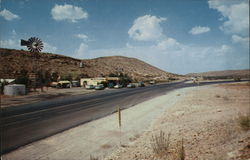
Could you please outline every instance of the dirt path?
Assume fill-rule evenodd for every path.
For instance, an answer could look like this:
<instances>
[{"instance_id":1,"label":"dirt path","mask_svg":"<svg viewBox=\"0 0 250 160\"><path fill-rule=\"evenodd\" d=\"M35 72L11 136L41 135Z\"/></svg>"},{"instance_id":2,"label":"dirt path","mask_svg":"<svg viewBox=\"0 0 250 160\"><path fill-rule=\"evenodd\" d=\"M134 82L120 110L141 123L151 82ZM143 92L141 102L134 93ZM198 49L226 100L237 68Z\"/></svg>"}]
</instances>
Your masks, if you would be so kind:
<instances>
[{"instance_id":1,"label":"dirt path","mask_svg":"<svg viewBox=\"0 0 250 160\"><path fill-rule=\"evenodd\" d=\"M239 156L243 156L247 157L250 153L248 149L242 150L247 153L245 155L238 149L243 149L250 141L250 132L241 130L236 120L238 113L246 113L249 105L249 86L234 87L222 86L196 87L188 88L177 90L122 111L122 124L121 133L118 124L118 118L117 113L88 123L48 138L31 144L18 149L3 156L3 160L84 160L88 160L90 155L103 159L110 160L151 160L156 159L152 151L151 140L152 135L158 134L161 130L167 133L171 132L171 145L184 137L184 142L186 159L194 160L207 159L213 160Z\"/></svg>"}]
</instances>

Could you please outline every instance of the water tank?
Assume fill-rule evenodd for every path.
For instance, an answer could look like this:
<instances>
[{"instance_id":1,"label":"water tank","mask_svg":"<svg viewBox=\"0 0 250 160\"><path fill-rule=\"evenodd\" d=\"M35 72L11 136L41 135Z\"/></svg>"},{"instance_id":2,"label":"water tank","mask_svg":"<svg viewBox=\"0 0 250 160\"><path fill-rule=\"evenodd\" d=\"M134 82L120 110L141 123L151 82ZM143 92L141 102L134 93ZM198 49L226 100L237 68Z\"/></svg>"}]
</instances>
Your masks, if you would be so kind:
<instances>
[{"instance_id":1,"label":"water tank","mask_svg":"<svg viewBox=\"0 0 250 160\"><path fill-rule=\"evenodd\" d=\"M80 68L83 68L83 64L84 66L83 62L80 62Z\"/></svg>"},{"instance_id":2,"label":"water tank","mask_svg":"<svg viewBox=\"0 0 250 160\"><path fill-rule=\"evenodd\" d=\"M4 93L5 95L16 96L21 95L25 95L26 93L25 85L21 84L12 84L10 85L5 85L4 88Z\"/></svg>"}]
</instances>

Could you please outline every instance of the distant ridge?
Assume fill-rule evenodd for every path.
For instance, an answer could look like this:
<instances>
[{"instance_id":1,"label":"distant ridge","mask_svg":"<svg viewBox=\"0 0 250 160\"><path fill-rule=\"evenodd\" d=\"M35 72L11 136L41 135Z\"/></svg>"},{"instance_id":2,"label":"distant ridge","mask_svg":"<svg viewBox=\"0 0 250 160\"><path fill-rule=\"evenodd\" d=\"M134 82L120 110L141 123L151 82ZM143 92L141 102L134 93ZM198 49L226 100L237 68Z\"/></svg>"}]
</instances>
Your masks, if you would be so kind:
<instances>
[{"instance_id":1,"label":"distant ridge","mask_svg":"<svg viewBox=\"0 0 250 160\"><path fill-rule=\"evenodd\" d=\"M143 80L156 79L162 80L171 77L176 77L180 75L166 72L135 58L130 58L121 56L117 56L103 57L93 59L83 60L78 59L57 54L47 53L32 53L27 51L10 49L6 49L0 48L0 78L16 78L20 73L24 71L29 72L42 69L53 73L57 72L60 75L71 75L74 79L78 76L93 77L107 76L111 73L115 74L120 73L126 74L133 79L139 81ZM81 61L84 67L80 68L80 65Z\"/></svg>"},{"instance_id":2,"label":"distant ridge","mask_svg":"<svg viewBox=\"0 0 250 160\"><path fill-rule=\"evenodd\" d=\"M236 77L246 78L250 78L250 69L244 69L242 70L231 70L215 71L206 72L198 73L191 73L185 75L187 76L194 77L198 76L209 77Z\"/></svg>"}]
</instances>

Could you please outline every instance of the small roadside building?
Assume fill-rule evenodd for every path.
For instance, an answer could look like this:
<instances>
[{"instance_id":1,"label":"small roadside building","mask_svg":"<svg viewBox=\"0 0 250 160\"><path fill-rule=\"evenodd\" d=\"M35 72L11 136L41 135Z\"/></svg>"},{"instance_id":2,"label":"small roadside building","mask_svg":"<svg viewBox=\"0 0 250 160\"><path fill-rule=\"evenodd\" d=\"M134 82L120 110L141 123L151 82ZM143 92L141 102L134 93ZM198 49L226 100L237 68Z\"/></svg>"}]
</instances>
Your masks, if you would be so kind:
<instances>
[{"instance_id":1,"label":"small roadside building","mask_svg":"<svg viewBox=\"0 0 250 160\"><path fill-rule=\"evenodd\" d=\"M96 86L96 85L105 83L107 84L112 83L116 84L120 82L121 80L121 78L119 77L98 77L96 78L81 78L80 81L80 85L84 87L87 85L92 85Z\"/></svg>"},{"instance_id":2,"label":"small roadside building","mask_svg":"<svg viewBox=\"0 0 250 160\"><path fill-rule=\"evenodd\" d=\"M80 81L80 85L84 87L87 85L94 85L95 86L104 82L106 82L106 78L102 77L97 77L99 78L81 78Z\"/></svg>"}]
</instances>

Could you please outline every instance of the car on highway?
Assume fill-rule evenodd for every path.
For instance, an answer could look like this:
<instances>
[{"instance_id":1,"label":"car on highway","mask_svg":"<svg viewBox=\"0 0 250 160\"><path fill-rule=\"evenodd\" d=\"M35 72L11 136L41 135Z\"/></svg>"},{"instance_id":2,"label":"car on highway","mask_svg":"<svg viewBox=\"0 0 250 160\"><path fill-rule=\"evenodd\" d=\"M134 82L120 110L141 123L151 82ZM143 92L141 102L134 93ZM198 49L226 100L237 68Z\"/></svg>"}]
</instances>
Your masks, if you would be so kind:
<instances>
[{"instance_id":1,"label":"car on highway","mask_svg":"<svg viewBox=\"0 0 250 160\"><path fill-rule=\"evenodd\" d=\"M129 83L127 86L127 88L135 88L136 87L135 84Z\"/></svg>"},{"instance_id":2,"label":"car on highway","mask_svg":"<svg viewBox=\"0 0 250 160\"><path fill-rule=\"evenodd\" d=\"M120 84L118 84L113 87L117 89L119 88L122 88L124 86Z\"/></svg>"},{"instance_id":3,"label":"car on highway","mask_svg":"<svg viewBox=\"0 0 250 160\"><path fill-rule=\"evenodd\" d=\"M88 89L95 89L95 86L93 85L86 85L85 88Z\"/></svg>"},{"instance_id":4,"label":"car on highway","mask_svg":"<svg viewBox=\"0 0 250 160\"><path fill-rule=\"evenodd\" d=\"M104 89L104 85L102 84L98 84L100 85L95 86L95 90L100 90Z\"/></svg>"}]
</instances>

